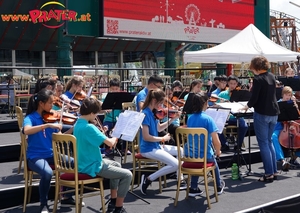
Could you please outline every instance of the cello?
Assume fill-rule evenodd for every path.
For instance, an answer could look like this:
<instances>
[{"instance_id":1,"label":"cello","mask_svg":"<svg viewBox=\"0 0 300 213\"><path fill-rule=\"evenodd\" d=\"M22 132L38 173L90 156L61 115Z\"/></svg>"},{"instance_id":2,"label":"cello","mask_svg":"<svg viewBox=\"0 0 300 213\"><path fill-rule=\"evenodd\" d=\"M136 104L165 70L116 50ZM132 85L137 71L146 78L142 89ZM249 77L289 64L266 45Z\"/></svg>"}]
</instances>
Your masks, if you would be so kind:
<instances>
[{"instance_id":1,"label":"cello","mask_svg":"<svg viewBox=\"0 0 300 213\"><path fill-rule=\"evenodd\" d=\"M283 130L280 133L279 137L279 141L282 146L288 149L300 149L300 120L296 121L289 121L283 122L284 128L283 126Z\"/></svg>"}]
</instances>

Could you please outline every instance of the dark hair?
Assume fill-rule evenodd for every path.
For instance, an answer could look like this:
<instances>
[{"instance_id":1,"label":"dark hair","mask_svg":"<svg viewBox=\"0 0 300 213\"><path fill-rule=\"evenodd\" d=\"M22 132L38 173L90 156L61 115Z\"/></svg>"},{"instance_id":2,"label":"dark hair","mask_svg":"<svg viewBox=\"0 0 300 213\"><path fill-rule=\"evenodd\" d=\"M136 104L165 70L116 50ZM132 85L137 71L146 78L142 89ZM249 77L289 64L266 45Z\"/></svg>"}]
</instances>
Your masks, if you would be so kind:
<instances>
[{"instance_id":1,"label":"dark hair","mask_svg":"<svg viewBox=\"0 0 300 213\"><path fill-rule=\"evenodd\" d=\"M227 82L232 81L230 80L235 80L238 84L239 82L239 81L238 77L234 76L235 75L231 75L227 78Z\"/></svg>"},{"instance_id":2,"label":"dark hair","mask_svg":"<svg viewBox=\"0 0 300 213\"><path fill-rule=\"evenodd\" d=\"M44 77L46 78L42 78L38 79L38 80L35 85L35 89L34 93L37 93L48 86L49 85L53 86L52 87L52 91L57 83L57 80L52 78L53 77Z\"/></svg>"},{"instance_id":3,"label":"dark hair","mask_svg":"<svg viewBox=\"0 0 300 213\"><path fill-rule=\"evenodd\" d=\"M166 95L165 94L162 90L158 89L156 90L149 90L143 106L142 109L143 109L147 108L153 99L155 99L159 102L163 101Z\"/></svg>"},{"instance_id":4,"label":"dark hair","mask_svg":"<svg viewBox=\"0 0 300 213\"><path fill-rule=\"evenodd\" d=\"M171 86L172 90L176 87L179 87L182 91L183 89L183 85L179 80L175 80L172 84Z\"/></svg>"},{"instance_id":5,"label":"dark hair","mask_svg":"<svg viewBox=\"0 0 300 213\"><path fill-rule=\"evenodd\" d=\"M94 98L88 97L90 98L85 98L82 102L80 109L80 114L83 115L87 115L91 113L94 113L95 114L100 112L101 110L101 105L99 101Z\"/></svg>"},{"instance_id":6,"label":"dark hair","mask_svg":"<svg viewBox=\"0 0 300 213\"><path fill-rule=\"evenodd\" d=\"M226 75L219 75L221 76L217 76L219 77L219 81L223 81L227 82L227 78L228 79Z\"/></svg>"},{"instance_id":7,"label":"dark hair","mask_svg":"<svg viewBox=\"0 0 300 213\"><path fill-rule=\"evenodd\" d=\"M214 79L214 81L219 80L221 78L219 76L215 76Z\"/></svg>"},{"instance_id":8,"label":"dark hair","mask_svg":"<svg viewBox=\"0 0 300 213\"><path fill-rule=\"evenodd\" d=\"M196 79L194 80L193 80L190 86L189 92L190 91L191 92L194 87L199 84L202 84L203 83L201 79Z\"/></svg>"},{"instance_id":9,"label":"dark hair","mask_svg":"<svg viewBox=\"0 0 300 213\"><path fill-rule=\"evenodd\" d=\"M114 78L110 80L109 85L110 87L115 86L120 87L120 81L116 78Z\"/></svg>"},{"instance_id":10,"label":"dark hair","mask_svg":"<svg viewBox=\"0 0 300 213\"><path fill-rule=\"evenodd\" d=\"M160 76L155 74L155 75L150 76L150 78L148 80L148 85L150 85L152 83L159 83L164 84L164 83L161 77Z\"/></svg>"},{"instance_id":11,"label":"dark hair","mask_svg":"<svg viewBox=\"0 0 300 213\"><path fill-rule=\"evenodd\" d=\"M203 108L205 104L208 100L209 99L206 93L202 92L198 93L196 93L193 97L192 102L193 108L192 108L193 113L199 113L203 111Z\"/></svg>"},{"instance_id":12,"label":"dark hair","mask_svg":"<svg viewBox=\"0 0 300 213\"><path fill-rule=\"evenodd\" d=\"M26 116L30 114L38 109L39 102L41 102L45 103L49 100L50 96L54 95L53 91L44 89L42 89L42 90L37 93L36 93L30 97L28 104L28 107L26 112Z\"/></svg>"},{"instance_id":13,"label":"dark hair","mask_svg":"<svg viewBox=\"0 0 300 213\"><path fill-rule=\"evenodd\" d=\"M249 68L251 70L253 69L258 71L259 70L268 70L270 68L270 64L268 60L263 56L257 56L255 57L251 60L251 62Z\"/></svg>"},{"instance_id":14,"label":"dark hair","mask_svg":"<svg viewBox=\"0 0 300 213\"><path fill-rule=\"evenodd\" d=\"M71 88L73 84L78 85L79 85L84 82L83 77L81 76L75 76L73 77L67 82L66 87L66 91L69 91Z\"/></svg>"}]
</instances>

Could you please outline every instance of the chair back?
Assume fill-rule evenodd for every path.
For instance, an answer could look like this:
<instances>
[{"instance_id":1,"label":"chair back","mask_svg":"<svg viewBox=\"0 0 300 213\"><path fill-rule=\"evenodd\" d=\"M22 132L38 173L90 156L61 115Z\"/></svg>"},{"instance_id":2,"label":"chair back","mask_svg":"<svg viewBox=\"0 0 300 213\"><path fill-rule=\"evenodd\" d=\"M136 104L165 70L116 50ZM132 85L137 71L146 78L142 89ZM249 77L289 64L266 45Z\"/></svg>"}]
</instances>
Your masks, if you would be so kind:
<instances>
[{"instance_id":1,"label":"chair back","mask_svg":"<svg viewBox=\"0 0 300 213\"><path fill-rule=\"evenodd\" d=\"M188 128L180 127L176 129L176 140L178 143L178 157L182 162L191 163L199 163L204 165L198 168L202 168L206 169L207 159L208 139L207 141L208 134L207 130L204 128ZM179 147L182 147L184 151L184 155L181 155ZM179 167L181 167L180 164Z\"/></svg>"},{"instance_id":2,"label":"chair back","mask_svg":"<svg viewBox=\"0 0 300 213\"><path fill-rule=\"evenodd\" d=\"M75 174L75 181L79 182L78 181L78 177L77 154L76 139L73 135L67 134L53 133L52 136L52 143L54 159L55 171L59 173L62 173ZM74 158L74 163L72 159L72 158ZM63 156L68 156L66 157L61 157ZM72 147L73 149L70 148Z\"/></svg>"},{"instance_id":3,"label":"chair back","mask_svg":"<svg viewBox=\"0 0 300 213\"><path fill-rule=\"evenodd\" d=\"M21 130L23 126L24 115L23 114L22 108L18 106L15 107L17 119L19 128Z\"/></svg>"},{"instance_id":4,"label":"chair back","mask_svg":"<svg viewBox=\"0 0 300 213\"><path fill-rule=\"evenodd\" d=\"M132 102L123 102L122 105L122 110L125 110L136 111L136 104Z\"/></svg>"},{"instance_id":5,"label":"chair back","mask_svg":"<svg viewBox=\"0 0 300 213\"><path fill-rule=\"evenodd\" d=\"M31 77L29 76L13 76L13 78L16 84L14 87L14 91L15 95L20 94L30 94L30 83Z\"/></svg>"}]
</instances>

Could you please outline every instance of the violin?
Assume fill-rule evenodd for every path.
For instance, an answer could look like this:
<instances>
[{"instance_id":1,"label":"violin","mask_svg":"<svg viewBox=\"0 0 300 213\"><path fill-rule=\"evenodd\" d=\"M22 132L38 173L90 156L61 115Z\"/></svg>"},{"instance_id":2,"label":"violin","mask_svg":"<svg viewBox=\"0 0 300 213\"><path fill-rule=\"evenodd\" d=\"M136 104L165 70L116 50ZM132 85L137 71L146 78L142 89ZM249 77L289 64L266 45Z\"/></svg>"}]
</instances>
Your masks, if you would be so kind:
<instances>
[{"instance_id":1,"label":"violin","mask_svg":"<svg viewBox=\"0 0 300 213\"><path fill-rule=\"evenodd\" d=\"M185 104L185 100L183 99L179 99L178 97L174 96L172 98L173 105L174 104L179 107L183 107Z\"/></svg>"},{"instance_id":2,"label":"violin","mask_svg":"<svg viewBox=\"0 0 300 213\"><path fill-rule=\"evenodd\" d=\"M87 94L83 91L79 91L81 92L76 92L74 96L74 100L75 99L79 101L81 101L87 97Z\"/></svg>"},{"instance_id":3,"label":"violin","mask_svg":"<svg viewBox=\"0 0 300 213\"><path fill-rule=\"evenodd\" d=\"M71 111L75 111L78 110L81 105L79 101L78 100L74 100L70 99L64 94L62 94L59 98L64 102L70 105L70 107L69 107Z\"/></svg>"},{"instance_id":4,"label":"violin","mask_svg":"<svg viewBox=\"0 0 300 213\"><path fill-rule=\"evenodd\" d=\"M155 118L161 120L166 117L168 116L170 118L174 118L179 111L171 108L160 108L158 109L154 109L154 114Z\"/></svg>"},{"instance_id":5,"label":"violin","mask_svg":"<svg viewBox=\"0 0 300 213\"><path fill-rule=\"evenodd\" d=\"M209 101L212 102L217 102L219 100L225 102L229 102L229 100L216 96L218 95L212 94L211 95L209 98Z\"/></svg>"},{"instance_id":6,"label":"violin","mask_svg":"<svg viewBox=\"0 0 300 213\"><path fill-rule=\"evenodd\" d=\"M77 118L77 117L70 113L63 112L63 114L61 114L61 112L56 111L52 110L51 112L43 112L43 115L42 115L44 122L49 123L53 123L61 120L62 118L62 123L65 124L72 125L76 122Z\"/></svg>"}]
</instances>

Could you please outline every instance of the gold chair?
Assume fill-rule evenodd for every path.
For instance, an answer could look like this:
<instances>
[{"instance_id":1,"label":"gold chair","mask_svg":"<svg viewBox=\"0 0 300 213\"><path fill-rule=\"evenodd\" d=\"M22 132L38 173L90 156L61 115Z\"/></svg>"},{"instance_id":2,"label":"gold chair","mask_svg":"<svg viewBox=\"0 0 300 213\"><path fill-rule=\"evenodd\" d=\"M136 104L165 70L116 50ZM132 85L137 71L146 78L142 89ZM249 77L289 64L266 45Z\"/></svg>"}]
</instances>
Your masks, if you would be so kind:
<instances>
[{"instance_id":1,"label":"gold chair","mask_svg":"<svg viewBox=\"0 0 300 213\"><path fill-rule=\"evenodd\" d=\"M104 187L103 186L103 178L99 177L94 178L86 174L78 173L77 154L76 139L73 135L53 133L52 138L52 143L54 156L56 184L55 185L55 198L54 202L53 213L55 213L57 209L57 204L59 200L59 195L75 191L76 213L80 213L82 206L82 199L85 197L89 197L101 194L100 195L102 204L102 212L105 213ZM97 194L93 193L83 194L84 189L92 190L93 191L97 191ZM91 184L94 183L99 183L99 188L91 187L85 185ZM70 190L64 191L60 191L60 188L63 186L70 188L75 188ZM71 163L70 157L74 157L74 167ZM73 147L73 151L68 148L71 146ZM62 157L66 155L69 158Z\"/></svg>"},{"instance_id":2,"label":"gold chair","mask_svg":"<svg viewBox=\"0 0 300 213\"><path fill-rule=\"evenodd\" d=\"M21 107L21 103L25 105L21 108L23 109L27 108L27 105L29 100L31 96L30 91L30 83L31 77L29 76L13 76L14 81L18 84L14 86L14 87L15 107L16 105L20 107ZM20 101L23 100L25 101Z\"/></svg>"},{"instance_id":3,"label":"gold chair","mask_svg":"<svg viewBox=\"0 0 300 213\"><path fill-rule=\"evenodd\" d=\"M176 129L176 138L178 143L177 146L178 148L179 174L187 174L188 176L186 195L186 198L188 198L189 191L189 187L191 176L204 176L204 182L208 206L209 210L211 207L210 199L208 191L208 183L212 181L214 186L214 191L216 202L218 202L218 195L217 188L216 184L215 167L214 163L207 163L208 133L206 129L202 128L187 128L181 127ZM180 183L178 180L176 196L174 203L175 207L177 205L180 188ZM188 151L182 156L180 152L180 146ZM204 150L204 155L200 157L200 149ZM200 143L200 138L204 137L203 143ZM188 139L194 140L192 144L188 142ZM197 136L198 141L195 141L195 136Z\"/></svg>"},{"instance_id":4,"label":"gold chair","mask_svg":"<svg viewBox=\"0 0 300 213\"><path fill-rule=\"evenodd\" d=\"M19 130L20 131L22 130L24 117L22 108L18 106L15 107L18 124ZM19 161L18 174L19 174L21 170L22 162L24 160L23 151L22 152L23 147L22 146L24 145L21 140L20 144L21 148L20 149L20 154Z\"/></svg>"},{"instance_id":5,"label":"gold chair","mask_svg":"<svg viewBox=\"0 0 300 213\"><path fill-rule=\"evenodd\" d=\"M122 104L122 110L127 110L136 111L136 105L132 102L125 102L123 103ZM127 157L127 153L129 149L128 147L129 145L128 141L126 141L126 145L124 155L125 153L124 158L123 164L124 163L126 163ZM132 153L132 150L131 151Z\"/></svg>"},{"instance_id":6,"label":"gold chair","mask_svg":"<svg viewBox=\"0 0 300 213\"><path fill-rule=\"evenodd\" d=\"M143 157L139 151L139 146L140 130L139 130L133 142L132 143L132 150L133 170L133 174L132 178L131 191L133 191L134 184L135 180L136 172L138 172L138 177L137 188L140 184L141 178L141 172L152 172L155 170L152 168L158 168L158 170L161 168L162 164L160 161ZM159 192L162 193L162 185L161 181L162 181L161 177L159 177ZM164 176L164 187L166 187L166 176Z\"/></svg>"}]
</instances>

